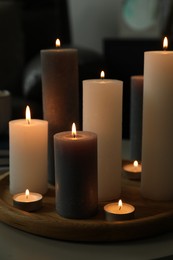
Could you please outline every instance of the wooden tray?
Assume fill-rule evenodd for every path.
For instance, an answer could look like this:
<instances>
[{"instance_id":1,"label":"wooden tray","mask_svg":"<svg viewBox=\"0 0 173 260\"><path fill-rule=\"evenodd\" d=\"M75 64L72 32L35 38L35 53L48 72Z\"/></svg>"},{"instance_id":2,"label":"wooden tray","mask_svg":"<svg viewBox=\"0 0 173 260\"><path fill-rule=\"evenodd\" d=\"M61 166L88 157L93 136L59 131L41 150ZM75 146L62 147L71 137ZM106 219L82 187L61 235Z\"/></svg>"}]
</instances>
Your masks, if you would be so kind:
<instances>
[{"instance_id":1,"label":"wooden tray","mask_svg":"<svg viewBox=\"0 0 173 260\"><path fill-rule=\"evenodd\" d=\"M99 205L99 211L97 216L91 219L85 220L76 220L64 219L57 214L55 210L55 192L54 187L50 186L48 192L44 198L43 203L43 208L35 213L30 213L19 210L12 206L12 197L9 192L9 183L8 172L0 178L0 221L18 229L34 234L50 238L62 240L75 241L100 242L121 241L143 238L173 230L173 201L169 202L155 202L144 199L140 196L140 182L131 181L123 178L122 193L122 198L125 202L133 204L136 208L135 219L133 220L113 222L107 222L104 217L103 205Z\"/></svg>"}]
</instances>

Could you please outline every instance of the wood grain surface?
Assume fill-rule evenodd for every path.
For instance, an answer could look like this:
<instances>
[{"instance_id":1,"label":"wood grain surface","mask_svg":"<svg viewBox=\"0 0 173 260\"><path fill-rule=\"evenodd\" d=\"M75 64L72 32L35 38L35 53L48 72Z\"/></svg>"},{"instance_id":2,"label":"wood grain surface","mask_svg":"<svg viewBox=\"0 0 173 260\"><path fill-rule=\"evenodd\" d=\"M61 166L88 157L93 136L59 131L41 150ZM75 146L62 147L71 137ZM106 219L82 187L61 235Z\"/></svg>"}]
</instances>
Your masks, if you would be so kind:
<instances>
[{"instance_id":1,"label":"wood grain surface","mask_svg":"<svg viewBox=\"0 0 173 260\"><path fill-rule=\"evenodd\" d=\"M124 202L134 205L136 209L135 214L135 219L131 220L111 222L106 221L105 218L103 208L104 204L100 204L98 213L94 218L85 220L76 220L63 218L56 213L55 206L55 191L53 186L49 186L48 193L44 196L42 209L34 213L28 213L13 207L12 197L9 191L9 180L8 173L6 173L0 177L0 221L18 229L37 235L60 240L87 242L110 242L131 240L153 236L165 232L173 230L173 201L163 202L156 202L142 198L140 194L140 182L136 181L131 181L122 177L122 195L121 197Z\"/></svg>"}]
</instances>

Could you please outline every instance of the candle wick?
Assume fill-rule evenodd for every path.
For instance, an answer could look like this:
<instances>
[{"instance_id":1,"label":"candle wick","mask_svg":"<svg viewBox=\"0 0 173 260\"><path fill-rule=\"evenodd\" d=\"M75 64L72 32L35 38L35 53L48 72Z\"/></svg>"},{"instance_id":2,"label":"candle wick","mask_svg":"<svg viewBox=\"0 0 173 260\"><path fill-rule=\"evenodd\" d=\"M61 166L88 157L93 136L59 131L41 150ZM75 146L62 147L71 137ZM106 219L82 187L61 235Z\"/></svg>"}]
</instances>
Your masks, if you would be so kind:
<instances>
[{"instance_id":1,"label":"candle wick","mask_svg":"<svg viewBox=\"0 0 173 260\"><path fill-rule=\"evenodd\" d=\"M76 134L74 132L73 134L73 138L76 138Z\"/></svg>"},{"instance_id":2,"label":"candle wick","mask_svg":"<svg viewBox=\"0 0 173 260\"><path fill-rule=\"evenodd\" d=\"M30 124L30 120L28 118L27 120L28 124Z\"/></svg>"},{"instance_id":3,"label":"candle wick","mask_svg":"<svg viewBox=\"0 0 173 260\"><path fill-rule=\"evenodd\" d=\"M121 210L121 206L119 206L119 210Z\"/></svg>"}]
</instances>

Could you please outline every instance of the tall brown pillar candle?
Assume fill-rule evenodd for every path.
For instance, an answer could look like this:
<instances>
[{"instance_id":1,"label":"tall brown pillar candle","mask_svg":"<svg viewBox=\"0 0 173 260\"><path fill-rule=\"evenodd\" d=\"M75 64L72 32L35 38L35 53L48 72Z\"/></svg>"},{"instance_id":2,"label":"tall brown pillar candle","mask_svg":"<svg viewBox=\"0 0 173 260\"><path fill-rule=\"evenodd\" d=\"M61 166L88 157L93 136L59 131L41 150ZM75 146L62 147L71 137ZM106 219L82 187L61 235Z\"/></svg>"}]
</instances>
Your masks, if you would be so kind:
<instances>
[{"instance_id":1,"label":"tall brown pillar candle","mask_svg":"<svg viewBox=\"0 0 173 260\"><path fill-rule=\"evenodd\" d=\"M67 49L55 48L57 49L41 50L42 81L43 101L43 111L44 117L48 122L49 127L48 130L49 135L48 144L48 179L49 183L53 184L55 183L54 162L53 135L56 133L64 131L70 128L74 120L77 124L79 121L79 107L78 92L79 94L78 85L78 64L77 49Z\"/></svg>"}]
</instances>

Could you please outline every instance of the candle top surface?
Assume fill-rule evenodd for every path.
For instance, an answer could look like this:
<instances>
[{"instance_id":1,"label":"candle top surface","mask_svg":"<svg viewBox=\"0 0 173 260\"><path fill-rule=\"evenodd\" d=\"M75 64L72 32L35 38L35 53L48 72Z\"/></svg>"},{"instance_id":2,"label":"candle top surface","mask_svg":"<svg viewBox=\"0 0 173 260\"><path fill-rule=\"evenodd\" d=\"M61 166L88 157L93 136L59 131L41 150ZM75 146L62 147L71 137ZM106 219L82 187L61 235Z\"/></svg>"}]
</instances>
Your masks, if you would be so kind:
<instances>
[{"instance_id":1,"label":"candle top surface","mask_svg":"<svg viewBox=\"0 0 173 260\"><path fill-rule=\"evenodd\" d=\"M120 80L112 79L108 79L104 78L102 79L93 79L83 80L83 82L88 83L104 84L113 84L111 83L122 85L123 82Z\"/></svg>"},{"instance_id":2,"label":"candle top surface","mask_svg":"<svg viewBox=\"0 0 173 260\"><path fill-rule=\"evenodd\" d=\"M110 213L121 215L124 214L128 214L134 212L135 210L134 206L130 205L131 204L123 203L123 204L121 208L120 207L118 204L119 203L111 203L109 204L108 204L104 206L104 210Z\"/></svg>"},{"instance_id":3,"label":"candle top surface","mask_svg":"<svg viewBox=\"0 0 173 260\"><path fill-rule=\"evenodd\" d=\"M28 123L26 119L18 119L10 121L10 124L23 125L21 126L31 127L37 125L44 124L48 124L48 121L39 119L31 119L30 123Z\"/></svg>"},{"instance_id":4,"label":"candle top surface","mask_svg":"<svg viewBox=\"0 0 173 260\"><path fill-rule=\"evenodd\" d=\"M134 80L143 80L144 78L144 76L142 75L135 75L131 76L131 79Z\"/></svg>"},{"instance_id":5,"label":"candle top surface","mask_svg":"<svg viewBox=\"0 0 173 260\"><path fill-rule=\"evenodd\" d=\"M37 193L30 192L29 196L27 197L29 198L27 198L25 193L20 193L13 196L13 200L15 200L17 202L28 203L38 201L42 199L43 198L41 194Z\"/></svg>"},{"instance_id":6,"label":"candle top surface","mask_svg":"<svg viewBox=\"0 0 173 260\"><path fill-rule=\"evenodd\" d=\"M171 53L173 56L173 51L167 50L154 50L152 51L145 51L145 53L156 55L159 54L169 55L168 54L170 55Z\"/></svg>"},{"instance_id":7,"label":"candle top surface","mask_svg":"<svg viewBox=\"0 0 173 260\"><path fill-rule=\"evenodd\" d=\"M63 53L68 52L66 53L71 52L77 52L77 49L73 48L67 48L58 47L54 48L46 49L41 50L41 53Z\"/></svg>"},{"instance_id":8,"label":"candle top surface","mask_svg":"<svg viewBox=\"0 0 173 260\"><path fill-rule=\"evenodd\" d=\"M63 131L65 132L61 132L54 135L54 138L57 139L64 141L70 141L74 142L78 140L83 141L94 139L98 136L95 133L87 131L77 131L76 135L74 138L71 131Z\"/></svg>"}]
</instances>

